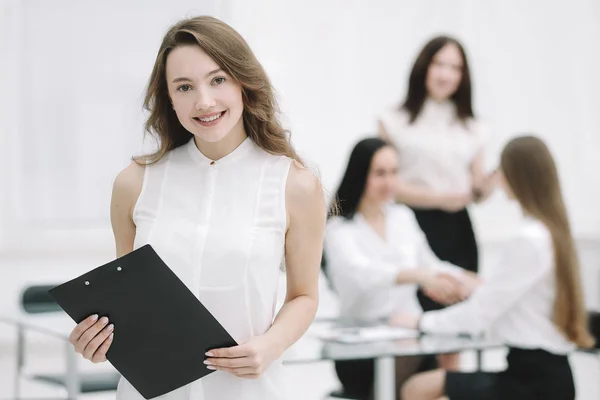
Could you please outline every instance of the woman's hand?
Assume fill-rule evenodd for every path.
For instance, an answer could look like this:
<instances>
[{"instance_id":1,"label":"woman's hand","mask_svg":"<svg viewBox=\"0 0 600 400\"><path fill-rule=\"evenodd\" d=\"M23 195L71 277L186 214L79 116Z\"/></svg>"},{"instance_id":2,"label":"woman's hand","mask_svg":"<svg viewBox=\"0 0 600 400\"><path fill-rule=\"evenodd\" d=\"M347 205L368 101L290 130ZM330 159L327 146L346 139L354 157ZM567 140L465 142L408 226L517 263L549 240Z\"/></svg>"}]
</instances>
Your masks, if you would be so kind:
<instances>
[{"instance_id":1,"label":"woman's hand","mask_svg":"<svg viewBox=\"0 0 600 400\"><path fill-rule=\"evenodd\" d=\"M114 335L113 331L114 327L112 324L108 325L108 317L103 317L98 320L98 315L92 315L80 323L74 328L69 337L69 342L74 345L76 352L82 354L84 358L96 363L102 362L106 361L106 354L113 340Z\"/></svg>"},{"instance_id":2,"label":"woman's hand","mask_svg":"<svg viewBox=\"0 0 600 400\"><path fill-rule=\"evenodd\" d=\"M423 292L430 298L439 303L446 305L453 304L464 299L461 281L452 275L445 273L439 273L429 278L422 286Z\"/></svg>"},{"instance_id":3,"label":"woman's hand","mask_svg":"<svg viewBox=\"0 0 600 400\"><path fill-rule=\"evenodd\" d=\"M423 286L424 293L435 301L445 305L450 305L464 300L470 297L474 291L482 282L474 272L466 271L458 277L447 273L438 273L435 277L431 279L431 283Z\"/></svg>"},{"instance_id":4,"label":"woman's hand","mask_svg":"<svg viewBox=\"0 0 600 400\"><path fill-rule=\"evenodd\" d=\"M484 201L492 194L496 187L498 182L498 175L496 171L494 171L481 180L481 182L476 183L473 187L473 198L475 203L480 203Z\"/></svg>"},{"instance_id":5,"label":"woman's hand","mask_svg":"<svg viewBox=\"0 0 600 400\"><path fill-rule=\"evenodd\" d=\"M214 349L205 354L209 357L204 361L208 369L228 372L241 378L256 379L267 369L269 365L281 355L272 344L267 343L267 339L264 335L253 337L246 342L240 345L228 348Z\"/></svg>"},{"instance_id":6,"label":"woman's hand","mask_svg":"<svg viewBox=\"0 0 600 400\"><path fill-rule=\"evenodd\" d=\"M464 192L451 192L440 195L438 207L443 210L447 212L457 212L463 209L469 205L473 201L473 197L472 193Z\"/></svg>"},{"instance_id":7,"label":"woman's hand","mask_svg":"<svg viewBox=\"0 0 600 400\"><path fill-rule=\"evenodd\" d=\"M461 290L461 294L464 299L470 297L476 288L482 283L480 279L477 274L470 271L464 271L463 275L460 278Z\"/></svg>"}]
</instances>

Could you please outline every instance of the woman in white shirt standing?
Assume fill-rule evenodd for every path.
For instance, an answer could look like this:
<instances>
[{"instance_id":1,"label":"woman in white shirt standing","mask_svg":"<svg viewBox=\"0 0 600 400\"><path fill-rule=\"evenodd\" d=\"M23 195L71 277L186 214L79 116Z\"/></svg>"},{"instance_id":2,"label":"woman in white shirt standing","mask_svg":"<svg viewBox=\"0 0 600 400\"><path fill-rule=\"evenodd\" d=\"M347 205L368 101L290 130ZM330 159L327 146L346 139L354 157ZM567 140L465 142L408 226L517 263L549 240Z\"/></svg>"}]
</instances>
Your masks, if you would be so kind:
<instances>
[{"instance_id":1,"label":"woman in white shirt standing","mask_svg":"<svg viewBox=\"0 0 600 400\"><path fill-rule=\"evenodd\" d=\"M493 189L492 180L486 178L483 165L485 132L480 122L475 119L471 101L471 79L465 51L458 41L450 37L440 36L428 42L417 57L410 76L407 96L401 107L389 110L382 114L379 121L380 136L394 144L400 154L399 181L397 201L411 207L434 253L439 258L473 272L478 272L478 250L475 236L467 208L470 203L484 200ZM419 301L425 311L439 309L444 306L419 293ZM457 359L447 358L446 367L456 367Z\"/></svg>"},{"instance_id":2,"label":"woman in white shirt standing","mask_svg":"<svg viewBox=\"0 0 600 400\"><path fill-rule=\"evenodd\" d=\"M150 155L136 158L115 180L111 205L111 217L118 258L150 243L165 262L240 345L209 350L206 354L197 354L198 363L215 372L161 396L155 400L279 400L287 398L282 356L284 351L302 336L313 320L318 305L318 278L326 216L326 206L320 182L300 161L279 121L274 92L266 73L246 42L232 27L212 17L202 16L179 21L165 33L149 81L144 105L149 112L146 128L158 141L160 147ZM120 346L119 325L95 314L78 324L69 337L76 350L92 362L104 362L111 346ZM138 391L123 376L116 393L117 400L143 400ZM287 289L284 305L276 311L280 267L286 262Z\"/></svg>"},{"instance_id":3,"label":"woman in white shirt standing","mask_svg":"<svg viewBox=\"0 0 600 400\"><path fill-rule=\"evenodd\" d=\"M478 334L489 330L509 346L507 371L497 373L462 373L439 370L417 375L404 386L402 395L405 400L519 399L570 400L575 398L573 378L567 355L574 347L590 348L594 341L588 330L580 279L577 254L561 192L556 166L546 145L536 137L524 136L511 140L503 150L499 178L507 196L520 204L525 217L522 226L514 238L501 263L491 270L488 278L476 289L471 298L462 303L442 310L425 313L421 316L400 314L393 317L393 324L420 329L426 333L461 333Z\"/></svg>"},{"instance_id":4,"label":"woman in white shirt standing","mask_svg":"<svg viewBox=\"0 0 600 400\"><path fill-rule=\"evenodd\" d=\"M395 148L379 138L368 138L359 142L352 151L345 174L336 195L337 204L332 206L325 236L326 272L339 299L342 317L351 320L386 320L396 311L419 313L421 309L416 298L417 285L423 287L429 295L444 303L451 303L462 299L469 294L476 281L461 269L437 259L430 249L423 233L420 229L413 214L406 206L393 204L398 182L397 176L398 158ZM367 360L336 361L336 371L346 393L352 397L367 399L372 395L374 362ZM406 357L397 359L397 384L399 385L420 368L426 360L421 357Z\"/></svg>"}]
</instances>

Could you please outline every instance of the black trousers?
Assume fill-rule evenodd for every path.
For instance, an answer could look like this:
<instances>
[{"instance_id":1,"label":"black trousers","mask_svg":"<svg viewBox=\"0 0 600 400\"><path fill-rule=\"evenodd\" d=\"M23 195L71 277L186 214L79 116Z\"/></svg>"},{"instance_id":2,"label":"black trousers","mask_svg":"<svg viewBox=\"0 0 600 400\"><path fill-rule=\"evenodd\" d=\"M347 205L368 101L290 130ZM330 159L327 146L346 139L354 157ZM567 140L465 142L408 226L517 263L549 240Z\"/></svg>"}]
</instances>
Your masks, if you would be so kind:
<instances>
[{"instance_id":1,"label":"black trousers","mask_svg":"<svg viewBox=\"0 0 600 400\"><path fill-rule=\"evenodd\" d=\"M478 272L479 259L477 243L469 214L467 209L452 213L435 209L413 209L417 222L427 238L428 243L433 252L440 260L449 262L472 272ZM438 310L445 307L432 300L419 290L417 294L418 299L424 311Z\"/></svg>"},{"instance_id":2,"label":"black trousers","mask_svg":"<svg viewBox=\"0 0 600 400\"><path fill-rule=\"evenodd\" d=\"M472 373L446 372L445 393L451 400L575 400L575 387L571 368L567 356L553 354L541 349L528 349L510 348L507 358L508 369L501 372L480 372Z\"/></svg>"},{"instance_id":3,"label":"black trousers","mask_svg":"<svg viewBox=\"0 0 600 400\"><path fill-rule=\"evenodd\" d=\"M335 367L338 378L342 384L345 394L352 398L363 400L372 400L374 395L374 377L375 363L373 359L362 359L358 360L351 360L335 361ZM397 393L406 380L416 373L436 369L437 363L435 356L411 356L409 357L400 357L396 358L396 379Z\"/></svg>"}]
</instances>

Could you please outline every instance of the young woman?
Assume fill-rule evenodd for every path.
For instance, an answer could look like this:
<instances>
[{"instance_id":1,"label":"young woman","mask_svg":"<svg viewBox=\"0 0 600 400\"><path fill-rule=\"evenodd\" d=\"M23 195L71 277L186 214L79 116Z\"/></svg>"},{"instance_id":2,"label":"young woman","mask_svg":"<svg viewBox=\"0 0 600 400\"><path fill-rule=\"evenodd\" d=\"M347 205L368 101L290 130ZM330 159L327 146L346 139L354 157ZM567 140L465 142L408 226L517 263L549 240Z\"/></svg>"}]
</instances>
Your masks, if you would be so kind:
<instances>
[{"instance_id":1,"label":"young woman","mask_svg":"<svg viewBox=\"0 0 600 400\"><path fill-rule=\"evenodd\" d=\"M580 280L577 254L562 196L556 166L546 145L536 137L524 136L511 140L504 149L501 158L501 170L498 177L507 197L518 202L524 214L524 221L498 265L475 291L469 300L442 310L424 313L421 317L414 315L398 314L392 318L392 324L419 329L427 333L481 333L491 328L494 335L504 340L509 347L507 371L499 373L461 373L438 370L414 376L403 388L403 400L522 399L575 400L574 382L567 354L576 347L592 347L593 339L588 331Z\"/></svg>"},{"instance_id":2,"label":"young woman","mask_svg":"<svg viewBox=\"0 0 600 400\"><path fill-rule=\"evenodd\" d=\"M484 171L484 143L486 136L485 128L474 116L471 99L471 77L466 55L463 47L455 38L440 36L429 41L420 52L412 68L406 98L401 106L385 112L381 115L379 123L380 136L394 144L400 153L399 184L396 200L411 207L421 228L424 232L431 248L437 257L475 273L478 271L478 248L475 235L467 208L471 203L484 201L493 189L492 180L488 179ZM445 306L418 291L419 303L425 311L440 309ZM460 362L458 355L446 354L439 357L440 364L446 369L458 369Z\"/></svg>"},{"instance_id":3,"label":"young woman","mask_svg":"<svg viewBox=\"0 0 600 400\"><path fill-rule=\"evenodd\" d=\"M417 286L423 287L427 293L443 303L453 303L467 297L476 282L461 269L434 257L412 213L406 206L393 204L398 182L397 176L398 158L395 148L378 138L368 138L357 143L352 152L345 173L335 197L337 205L332 207L325 235L325 252L327 276L339 298L341 317L352 320L385 320L398 311L419 313L421 309L416 298ZM346 393L356 398L367 399L372 396L374 365L373 360L336 361L336 371ZM397 358L397 384L399 385L420 368L424 368L422 357Z\"/></svg>"},{"instance_id":4,"label":"young woman","mask_svg":"<svg viewBox=\"0 0 600 400\"><path fill-rule=\"evenodd\" d=\"M484 127L474 116L471 101L471 77L464 49L456 39L443 36L432 39L426 44L415 61L410 76L407 95L402 106L382 113L379 123L380 136L394 144L400 153L398 201L412 208L421 228L424 232L433 251L438 257L473 272L478 271L478 248L467 208L472 202L483 201L489 194L493 186L484 171L484 143L486 135ZM421 295L420 300L424 310L438 309L442 306Z\"/></svg>"},{"instance_id":5,"label":"young woman","mask_svg":"<svg viewBox=\"0 0 600 400\"><path fill-rule=\"evenodd\" d=\"M225 23L210 17L196 17L176 23L164 36L150 79L144 103L149 113L145 129L159 138L160 148L154 154L139 158L116 177L113 191L111 217L118 257L149 243L225 328L240 345L235 347L210 350L206 356L198 353L198 362L217 372L165 395L164 399L282 399L284 387L280 355L308 329L316 311L318 299L318 276L325 222L326 206L320 182L299 160L277 118L277 108L273 91L265 72L242 37ZM73 330L70 341L84 357L95 362L104 361L112 340L118 340L118 326L113 327L108 320L90 316ZM284 261L287 278L287 293L285 303L276 316L275 309L280 268ZM116 393L119 400L142 399L141 395L123 378Z\"/></svg>"}]
</instances>

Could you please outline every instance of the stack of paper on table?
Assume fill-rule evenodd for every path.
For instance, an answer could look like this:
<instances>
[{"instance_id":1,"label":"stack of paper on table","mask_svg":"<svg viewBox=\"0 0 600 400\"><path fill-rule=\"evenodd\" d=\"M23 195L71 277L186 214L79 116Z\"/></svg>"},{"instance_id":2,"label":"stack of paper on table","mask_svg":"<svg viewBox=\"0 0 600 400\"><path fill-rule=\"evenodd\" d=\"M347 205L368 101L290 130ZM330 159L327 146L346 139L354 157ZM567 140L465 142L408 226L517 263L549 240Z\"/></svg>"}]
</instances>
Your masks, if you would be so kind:
<instances>
[{"instance_id":1,"label":"stack of paper on table","mask_svg":"<svg viewBox=\"0 0 600 400\"><path fill-rule=\"evenodd\" d=\"M392 327L385 325L378 325L379 326L349 328L333 327L324 327L321 329L314 329L310 331L313 335L325 340L330 340L345 343L361 343L411 338L415 338L419 336L419 331L397 327Z\"/></svg>"}]
</instances>

